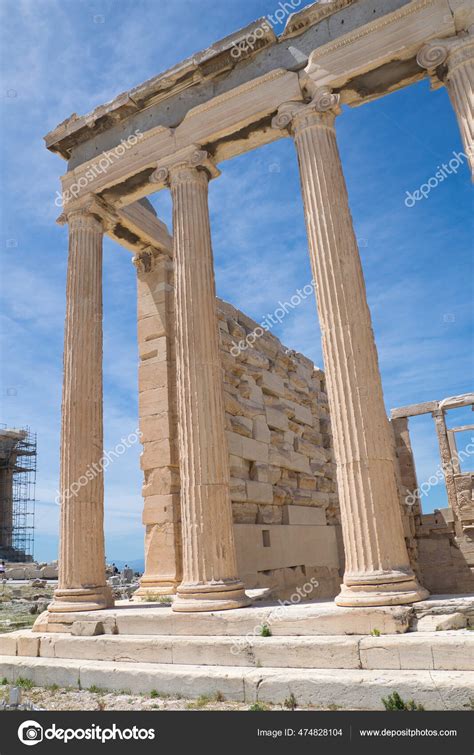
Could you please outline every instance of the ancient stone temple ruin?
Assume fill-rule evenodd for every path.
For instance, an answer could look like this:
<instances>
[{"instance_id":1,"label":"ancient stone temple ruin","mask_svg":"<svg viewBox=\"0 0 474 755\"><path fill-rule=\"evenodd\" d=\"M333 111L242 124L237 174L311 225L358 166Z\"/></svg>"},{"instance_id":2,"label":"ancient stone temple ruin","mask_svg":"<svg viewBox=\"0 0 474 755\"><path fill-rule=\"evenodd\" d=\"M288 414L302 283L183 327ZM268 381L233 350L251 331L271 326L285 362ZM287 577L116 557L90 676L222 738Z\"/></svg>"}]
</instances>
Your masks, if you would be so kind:
<instances>
[{"instance_id":1,"label":"ancient stone temple ruin","mask_svg":"<svg viewBox=\"0 0 474 755\"><path fill-rule=\"evenodd\" d=\"M395 438L400 477L402 514L411 563L430 592L441 594L448 593L470 593L474 591L474 472L464 470L465 462L474 452L474 439L471 434L470 441L464 449L458 449L456 439L457 433L474 431L474 423L448 429L447 420L450 410L470 406L474 411L474 393L464 395L408 406L392 410L391 415ZM417 480L408 424L410 417L432 414L439 446L440 462L439 476L434 475L435 484L441 477L446 487L448 507L429 514L423 514L420 498L422 492Z\"/></svg>"},{"instance_id":2,"label":"ancient stone temple ruin","mask_svg":"<svg viewBox=\"0 0 474 755\"><path fill-rule=\"evenodd\" d=\"M62 415L60 573L55 599L29 636L16 639L10 653L56 659L90 658L92 664L114 659L113 639L91 655L93 635L153 635L157 656L136 638L134 659L148 666L171 663L201 663L191 693L200 693L218 673L209 666L226 665L226 685L241 684L243 671L229 666L264 665L245 677L253 694L283 695L270 673L284 661L275 656L233 662L224 635L242 635L261 621L272 623L271 607L250 606L249 588L274 588L274 596L287 596L303 583L318 584L310 598L322 601L295 608L295 618L275 624L274 634L288 635L285 656L295 679L313 679L326 667L350 669L379 688L367 669L388 669L378 652L378 637L366 637L349 659L347 637L329 661L325 654L306 656L300 641L319 642L318 635L394 634L392 641L430 615L428 590L459 592L458 575L463 574L461 592L473 591L471 485L455 471L447 477L450 511L423 516L418 502L408 507L406 497L417 487L407 427L410 406L387 417L370 314L337 141L338 121L348 117L346 107L360 106L428 77L434 87L446 86L458 120L465 152L472 165L473 133L474 8L469 0L321 0L292 15L278 38L263 18L84 116L73 115L46 136L47 148L68 160L61 187L64 206L60 221L69 225L69 250ZM216 299L207 190L232 157L285 137L293 141L298 162L324 356L324 372L300 354L291 351L231 305ZM95 474L71 497L70 486L99 465L103 447L102 386L102 240L105 233L133 253L138 285L139 415L141 429L146 567L134 604L114 608L105 573L102 474ZM443 666L422 654L432 647L423 636L408 660L394 643L398 669L444 669L432 673L455 675L459 701L471 690L462 661ZM173 205L173 229L159 220L146 196L169 189ZM434 414L445 465L451 456L441 421L449 403L435 402L423 410ZM174 594L171 609L145 607L139 599ZM163 660L162 635L173 635L177 661ZM435 562L443 549L454 561L444 581ZM474 610L462 601L455 609L465 623ZM428 697L434 681L418 675ZM83 640L80 651L69 637L69 632ZM210 634L221 655L205 644Z\"/></svg>"}]
</instances>

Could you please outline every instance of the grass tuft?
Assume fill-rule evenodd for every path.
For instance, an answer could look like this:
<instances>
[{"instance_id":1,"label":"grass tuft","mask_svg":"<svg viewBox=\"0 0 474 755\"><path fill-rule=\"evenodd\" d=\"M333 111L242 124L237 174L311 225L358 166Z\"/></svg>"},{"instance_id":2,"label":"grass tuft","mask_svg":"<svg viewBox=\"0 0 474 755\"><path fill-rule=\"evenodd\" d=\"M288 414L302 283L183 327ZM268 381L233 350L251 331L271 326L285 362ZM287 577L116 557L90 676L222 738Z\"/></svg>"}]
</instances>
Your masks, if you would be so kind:
<instances>
[{"instance_id":1,"label":"grass tuft","mask_svg":"<svg viewBox=\"0 0 474 755\"><path fill-rule=\"evenodd\" d=\"M223 694L219 690L213 695L201 695L194 701L189 702L186 706L187 709L199 709L207 706L208 704L216 702L223 702L225 698Z\"/></svg>"},{"instance_id":2,"label":"grass tuft","mask_svg":"<svg viewBox=\"0 0 474 755\"><path fill-rule=\"evenodd\" d=\"M18 677L14 683L14 685L26 690L30 690L34 687L34 682L30 679L25 678L21 677Z\"/></svg>"},{"instance_id":3,"label":"grass tuft","mask_svg":"<svg viewBox=\"0 0 474 755\"><path fill-rule=\"evenodd\" d=\"M293 693L291 693L289 697L284 700L284 707L291 710L295 710L297 706L297 702L295 697Z\"/></svg>"},{"instance_id":4,"label":"grass tuft","mask_svg":"<svg viewBox=\"0 0 474 755\"><path fill-rule=\"evenodd\" d=\"M260 702L256 702L251 705L248 710L257 712L262 711L266 711L270 710L269 706L265 704Z\"/></svg>"},{"instance_id":5,"label":"grass tuft","mask_svg":"<svg viewBox=\"0 0 474 755\"><path fill-rule=\"evenodd\" d=\"M389 711L403 710L404 711L425 711L424 707L420 704L418 704L412 699L406 702L402 699L398 692L394 691L388 698L382 698L382 701L386 710Z\"/></svg>"}]
</instances>

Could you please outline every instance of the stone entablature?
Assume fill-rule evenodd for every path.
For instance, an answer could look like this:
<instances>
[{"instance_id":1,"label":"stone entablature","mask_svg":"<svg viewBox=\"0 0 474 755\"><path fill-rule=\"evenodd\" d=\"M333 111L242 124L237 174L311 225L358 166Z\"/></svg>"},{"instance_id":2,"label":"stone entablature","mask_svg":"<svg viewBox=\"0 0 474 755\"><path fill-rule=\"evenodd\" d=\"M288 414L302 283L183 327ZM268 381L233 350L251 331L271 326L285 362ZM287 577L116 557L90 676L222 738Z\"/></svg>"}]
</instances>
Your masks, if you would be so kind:
<instances>
[{"instance_id":1,"label":"stone entablature","mask_svg":"<svg viewBox=\"0 0 474 755\"><path fill-rule=\"evenodd\" d=\"M333 49L346 50L352 41L367 44L368 38L381 40L383 53L373 60L366 54L365 73L373 70L389 61L399 62L416 56L418 46L431 39L451 36L468 27L474 20L474 12L468 0L386 0L382 3L375 3L371 0L334 0L313 4L290 16L282 34L277 38L263 17L164 72L119 95L113 100L82 116L72 115L47 134L45 140L47 148L71 160L70 170L94 156L93 142L100 138L102 151L119 144L124 132L131 133L142 124L142 114L145 109L152 127L157 124L175 128L198 103L206 103L218 96L279 68L295 71L303 70L312 53L322 54ZM409 81L422 78L426 73L415 65L407 74L405 65L392 72L393 86L404 86ZM258 31L257 44L239 47L240 55L234 58L231 53L233 46ZM358 97L362 102L370 93L368 80L366 91L359 91ZM372 85L382 97L381 82L373 80ZM349 67L344 81L359 74ZM405 36L400 35L394 46L392 29L397 33L405 31ZM302 55L295 57L292 51L296 46ZM126 123L135 128L124 129Z\"/></svg>"},{"instance_id":2,"label":"stone entablature","mask_svg":"<svg viewBox=\"0 0 474 755\"><path fill-rule=\"evenodd\" d=\"M156 163L197 141L211 151L216 163L278 138L282 135L270 128L271 118L283 102L290 100L301 101L300 82L312 81L315 86L331 86L340 93L342 103L356 106L431 75L416 58L424 45L432 40L449 40L465 32L474 21L474 10L468 0L450 3L446 0L387 0L379 6L368 0L346 3L336 0L324 4L318 3L302 10L300 32L293 35L299 13L288 20L286 33L277 39L271 30L258 39L258 44L236 59L230 53L234 42L264 27L265 19L261 19L166 72L123 94L85 116L73 115L45 137L48 148L69 159L69 169L62 179L64 193L81 180L79 196L89 191L100 194L113 204L127 204L161 187L148 183ZM101 153L120 148L121 139L138 132L144 138L106 172L87 179ZM299 53L296 60L293 52L295 47Z\"/></svg>"}]
</instances>

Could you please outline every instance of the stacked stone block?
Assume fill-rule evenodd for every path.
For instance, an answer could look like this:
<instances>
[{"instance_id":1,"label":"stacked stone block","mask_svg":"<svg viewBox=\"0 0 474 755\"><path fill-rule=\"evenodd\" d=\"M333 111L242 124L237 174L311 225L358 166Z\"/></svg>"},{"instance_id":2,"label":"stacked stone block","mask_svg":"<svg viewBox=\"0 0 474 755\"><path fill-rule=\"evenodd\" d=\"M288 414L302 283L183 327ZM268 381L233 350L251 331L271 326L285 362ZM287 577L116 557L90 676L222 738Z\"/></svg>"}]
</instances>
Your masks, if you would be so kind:
<instances>
[{"instance_id":1,"label":"stacked stone block","mask_svg":"<svg viewBox=\"0 0 474 755\"><path fill-rule=\"evenodd\" d=\"M143 449L141 459L144 481L142 492L144 500L143 521L145 528L145 570L137 597L145 597L149 594L174 592L181 579L180 486L177 440L176 387L176 367L174 337L174 306L173 263L169 256L151 248L138 254L134 259L137 270L138 332L139 354L139 424Z\"/></svg>"},{"instance_id":2,"label":"stacked stone block","mask_svg":"<svg viewBox=\"0 0 474 755\"><path fill-rule=\"evenodd\" d=\"M316 507L325 512L325 522L332 524L339 523L335 472L324 373L303 355L285 348L276 337L267 331L254 339L252 334L259 333L258 324L226 302L217 301L224 377L226 424L231 470L231 493L235 523L283 524L287 518L286 507L290 505Z\"/></svg>"},{"instance_id":3,"label":"stacked stone block","mask_svg":"<svg viewBox=\"0 0 474 755\"><path fill-rule=\"evenodd\" d=\"M247 587L272 587L281 598L294 599L296 587L312 582L317 586L308 594L310 598L334 597L339 590L343 566L343 552L333 451L324 373L303 355L285 348L276 337L228 303L218 300L218 314L224 382L227 439L230 458L231 495L239 568Z\"/></svg>"}]
</instances>

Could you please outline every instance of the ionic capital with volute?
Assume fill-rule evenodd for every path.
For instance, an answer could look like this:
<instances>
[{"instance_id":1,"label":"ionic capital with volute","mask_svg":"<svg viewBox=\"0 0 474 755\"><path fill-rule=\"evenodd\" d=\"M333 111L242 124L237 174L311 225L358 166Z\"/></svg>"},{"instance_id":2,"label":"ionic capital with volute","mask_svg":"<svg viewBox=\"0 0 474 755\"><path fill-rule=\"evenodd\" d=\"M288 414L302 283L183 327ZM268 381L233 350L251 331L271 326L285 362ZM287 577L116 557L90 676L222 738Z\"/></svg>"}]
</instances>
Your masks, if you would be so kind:
<instances>
[{"instance_id":1,"label":"ionic capital with volute","mask_svg":"<svg viewBox=\"0 0 474 755\"><path fill-rule=\"evenodd\" d=\"M61 225L74 223L76 227L88 227L97 229L105 233L111 230L119 220L115 210L103 200L95 194L89 194L76 201L68 202L64 207L62 212L56 222Z\"/></svg>"},{"instance_id":2,"label":"ionic capital with volute","mask_svg":"<svg viewBox=\"0 0 474 755\"><path fill-rule=\"evenodd\" d=\"M341 111L340 104L340 95L334 92L330 87L324 86L315 89L311 94L311 100L306 103L292 101L283 103L278 109L278 114L272 119L272 127L281 130L287 130L292 134L309 126L319 125L323 127L333 128L335 118Z\"/></svg>"},{"instance_id":3,"label":"ionic capital with volute","mask_svg":"<svg viewBox=\"0 0 474 755\"><path fill-rule=\"evenodd\" d=\"M220 172L209 153L198 145L191 145L191 146L175 153L159 162L155 170L149 178L150 183L163 187L170 187L173 183L185 181L188 182L197 182L208 181L219 176Z\"/></svg>"}]
</instances>

